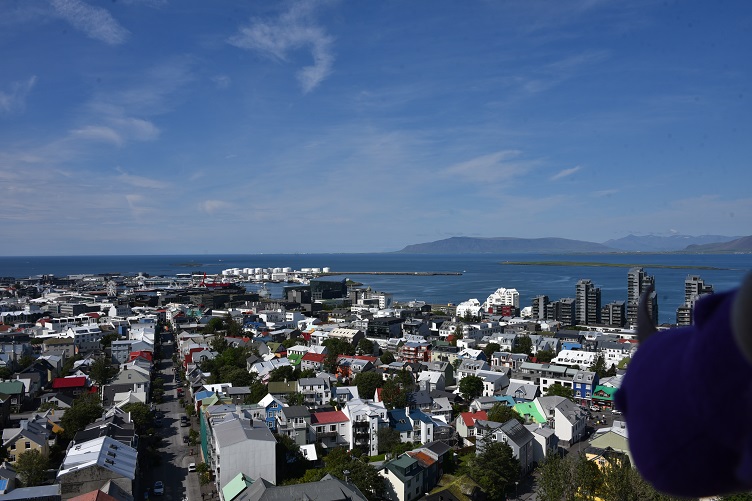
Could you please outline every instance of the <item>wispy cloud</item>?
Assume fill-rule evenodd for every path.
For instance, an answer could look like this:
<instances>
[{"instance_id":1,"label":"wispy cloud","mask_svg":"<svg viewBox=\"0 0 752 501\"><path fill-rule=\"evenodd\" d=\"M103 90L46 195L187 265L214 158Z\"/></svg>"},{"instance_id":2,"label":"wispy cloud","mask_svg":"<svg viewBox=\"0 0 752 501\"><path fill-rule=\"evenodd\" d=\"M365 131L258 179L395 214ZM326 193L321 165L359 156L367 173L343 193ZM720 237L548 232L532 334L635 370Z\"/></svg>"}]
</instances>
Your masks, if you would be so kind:
<instances>
[{"instance_id":1,"label":"wispy cloud","mask_svg":"<svg viewBox=\"0 0 752 501\"><path fill-rule=\"evenodd\" d=\"M561 170L550 178L551 181L556 181L572 175L581 170L581 166L577 166L570 168Z\"/></svg>"},{"instance_id":2,"label":"wispy cloud","mask_svg":"<svg viewBox=\"0 0 752 501\"><path fill-rule=\"evenodd\" d=\"M609 197L618 193L619 193L619 189L606 189L602 190L599 190L592 193L593 196L598 197L598 198Z\"/></svg>"},{"instance_id":3,"label":"wispy cloud","mask_svg":"<svg viewBox=\"0 0 752 501\"><path fill-rule=\"evenodd\" d=\"M58 15L67 21L74 27L83 32L89 37L113 45L123 44L131 33L119 24L105 8L92 6L79 0L49 0Z\"/></svg>"},{"instance_id":4,"label":"wispy cloud","mask_svg":"<svg viewBox=\"0 0 752 501\"><path fill-rule=\"evenodd\" d=\"M287 53L304 48L310 50L314 63L298 70L297 77L305 93L312 91L326 78L331 74L334 61L332 46L334 39L320 26L316 24L312 14L314 4L309 2L299 2L277 18L268 20L254 19L248 26L240 28L239 33L229 38L228 43L239 48L250 50L281 62L287 62Z\"/></svg>"},{"instance_id":5,"label":"wispy cloud","mask_svg":"<svg viewBox=\"0 0 752 501\"><path fill-rule=\"evenodd\" d=\"M456 164L444 169L443 174L453 178L457 181L466 181L482 183L493 183L503 181L526 173L535 167L535 162L520 160L521 152L517 150L505 150L474 158L470 160Z\"/></svg>"},{"instance_id":6,"label":"wispy cloud","mask_svg":"<svg viewBox=\"0 0 752 501\"><path fill-rule=\"evenodd\" d=\"M221 200L204 200L199 205L200 210L206 214L213 215L219 212L229 210L235 207L231 203Z\"/></svg>"},{"instance_id":7,"label":"wispy cloud","mask_svg":"<svg viewBox=\"0 0 752 501\"><path fill-rule=\"evenodd\" d=\"M36 83L36 76L32 76L27 81L18 81L11 84L8 92L0 91L0 113L8 113L24 109L27 96Z\"/></svg>"},{"instance_id":8,"label":"wispy cloud","mask_svg":"<svg viewBox=\"0 0 752 501\"><path fill-rule=\"evenodd\" d=\"M142 176L132 175L122 171L121 169L117 169L120 174L117 178L118 181L138 188L159 189L164 189L168 187L168 183L154 179Z\"/></svg>"},{"instance_id":9,"label":"wispy cloud","mask_svg":"<svg viewBox=\"0 0 752 501\"><path fill-rule=\"evenodd\" d=\"M212 80L217 88L223 90L228 88L231 84L231 78L227 75L217 75L212 78Z\"/></svg>"},{"instance_id":10,"label":"wispy cloud","mask_svg":"<svg viewBox=\"0 0 752 501\"><path fill-rule=\"evenodd\" d=\"M71 138L87 140L102 141L114 144L118 146L122 145L124 141L122 136L112 128L105 126L96 126L91 125L80 128L71 130L70 133Z\"/></svg>"}]
</instances>

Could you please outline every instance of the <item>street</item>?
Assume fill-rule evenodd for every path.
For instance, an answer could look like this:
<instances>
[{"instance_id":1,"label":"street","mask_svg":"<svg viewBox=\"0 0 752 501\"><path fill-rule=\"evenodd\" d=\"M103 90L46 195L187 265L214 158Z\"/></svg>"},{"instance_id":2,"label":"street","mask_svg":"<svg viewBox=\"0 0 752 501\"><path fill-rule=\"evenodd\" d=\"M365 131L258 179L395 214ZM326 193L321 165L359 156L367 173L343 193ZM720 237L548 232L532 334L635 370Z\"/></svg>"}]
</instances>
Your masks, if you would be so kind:
<instances>
[{"instance_id":1,"label":"street","mask_svg":"<svg viewBox=\"0 0 752 501\"><path fill-rule=\"evenodd\" d=\"M183 442L183 437L188 435L190 427L180 427L180 416L184 414L184 408L181 408L176 392L178 385L175 379L172 357L175 346L172 342L165 342L172 339L172 335L163 334L164 341L161 348L161 360L155 360L155 369L164 383L164 392L163 403L156 405L161 419L161 425L156 432L163 438L162 446L159 450L159 460L157 465L145 468L142 485L150 487L150 499L163 498L167 501L181 501L186 495L189 501L201 499L201 495L198 474L194 472L188 473L188 465L193 462L199 464L198 446L191 446ZM159 480L164 483L164 494L160 496L153 494L154 483ZM190 455L192 448L195 455Z\"/></svg>"}]
</instances>

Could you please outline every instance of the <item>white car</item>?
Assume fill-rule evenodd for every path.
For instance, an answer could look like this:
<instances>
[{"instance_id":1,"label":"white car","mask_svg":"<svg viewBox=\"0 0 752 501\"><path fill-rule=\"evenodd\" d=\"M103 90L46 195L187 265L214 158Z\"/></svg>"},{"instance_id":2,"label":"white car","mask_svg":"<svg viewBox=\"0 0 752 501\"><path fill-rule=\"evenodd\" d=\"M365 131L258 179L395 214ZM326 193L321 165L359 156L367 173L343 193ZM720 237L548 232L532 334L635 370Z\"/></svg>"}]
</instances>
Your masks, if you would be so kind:
<instances>
[{"instance_id":1,"label":"white car","mask_svg":"<svg viewBox=\"0 0 752 501\"><path fill-rule=\"evenodd\" d=\"M188 471L191 472L195 472L196 470L196 464L194 463L190 463L188 467Z\"/></svg>"},{"instance_id":2,"label":"white car","mask_svg":"<svg viewBox=\"0 0 752 501\"><path fill-rule=\"evenodd\" d=\"M163 495L164 493L164 485L162 481L156 481L154 485L154 487L153 491L154 495Z\"/></svg>"}]
</instances>

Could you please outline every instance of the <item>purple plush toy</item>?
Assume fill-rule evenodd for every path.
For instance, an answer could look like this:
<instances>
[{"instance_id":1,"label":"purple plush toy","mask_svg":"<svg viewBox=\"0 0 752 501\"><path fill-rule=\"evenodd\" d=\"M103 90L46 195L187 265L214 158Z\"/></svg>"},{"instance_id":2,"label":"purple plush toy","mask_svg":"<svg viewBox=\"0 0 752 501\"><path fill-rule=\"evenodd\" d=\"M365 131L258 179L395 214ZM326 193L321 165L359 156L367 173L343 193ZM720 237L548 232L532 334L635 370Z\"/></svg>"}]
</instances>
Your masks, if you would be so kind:
<instances>
[{"instance_id":1,"label":"purple plush toy","mask_svg":"<svg viewBox=\"0 0 752 501\"><path fill-rule=\"evenodd\" d=\"M677 496L700 497L752 490L752 273L738 290L707 296L696 303L693 326L657 331L647 319L645 300L641 301L638 323L639 348L629 366L622 385L615 397L616 407L625 414L631 453L640 474L660 491Z\"/></svg>"}]
</instances>

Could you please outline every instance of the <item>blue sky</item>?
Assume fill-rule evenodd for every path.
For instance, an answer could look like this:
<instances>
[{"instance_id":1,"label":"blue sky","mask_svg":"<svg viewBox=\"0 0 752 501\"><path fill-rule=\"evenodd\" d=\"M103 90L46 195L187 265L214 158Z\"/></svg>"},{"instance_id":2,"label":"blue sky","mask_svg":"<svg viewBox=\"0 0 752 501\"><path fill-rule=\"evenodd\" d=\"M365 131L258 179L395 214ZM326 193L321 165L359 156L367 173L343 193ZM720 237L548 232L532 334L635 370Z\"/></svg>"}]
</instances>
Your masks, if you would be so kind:
<instances>
[{"instance_id":1,"label":"blue sky","mask_svg":"<svg viewBox=\"0 0 752 501\"><path fill-rule=\"evenodd\" d=\"M320 1L302 2L163 0L4 0L0 5L0 255L380 252L455 236L565 237L600 242L629 234L752 235L752 91L752 4L745 2L576 0L568 1Z\"/></svg>"}]
</instances>

